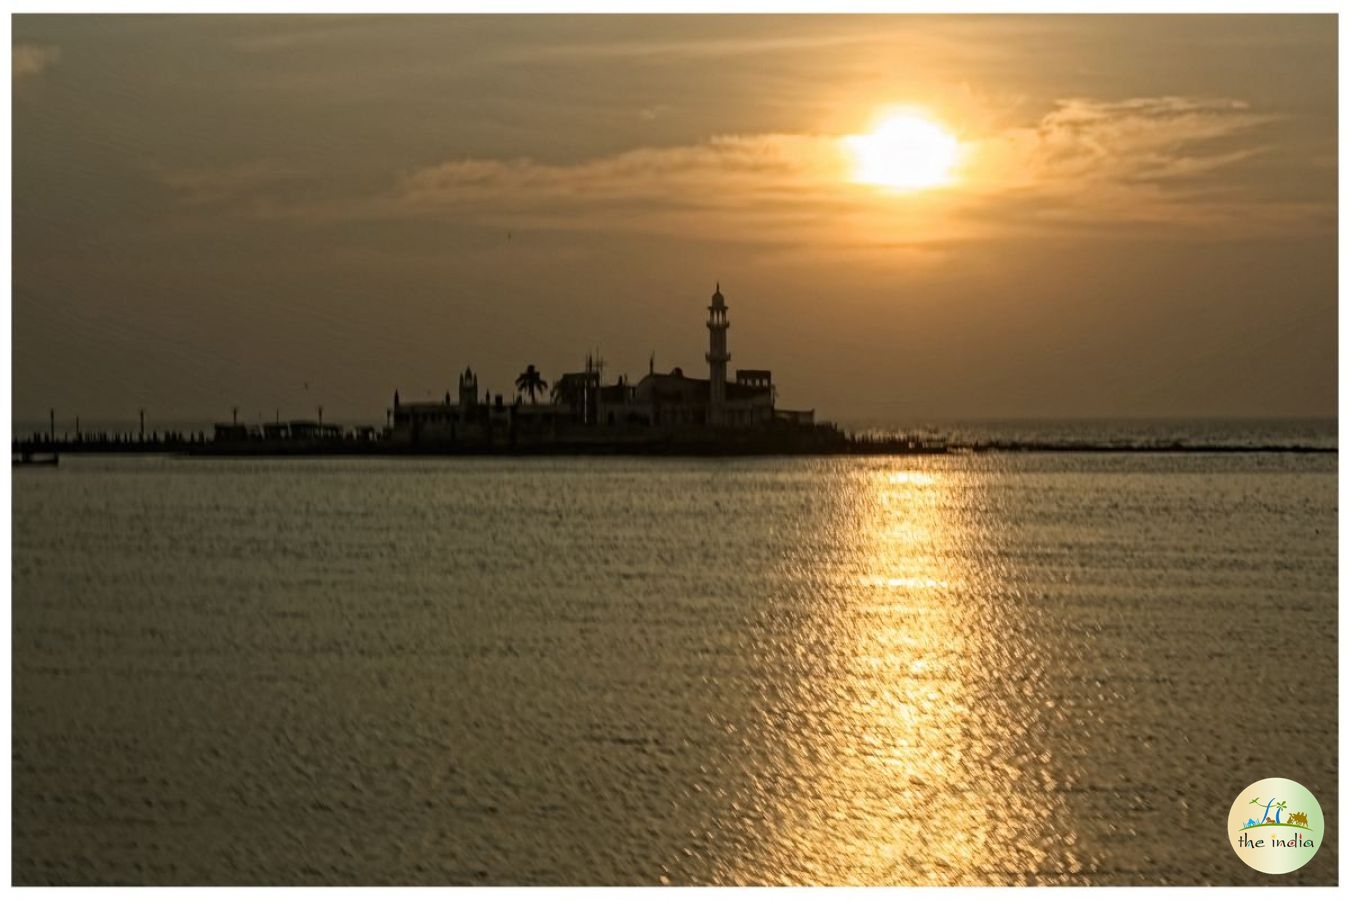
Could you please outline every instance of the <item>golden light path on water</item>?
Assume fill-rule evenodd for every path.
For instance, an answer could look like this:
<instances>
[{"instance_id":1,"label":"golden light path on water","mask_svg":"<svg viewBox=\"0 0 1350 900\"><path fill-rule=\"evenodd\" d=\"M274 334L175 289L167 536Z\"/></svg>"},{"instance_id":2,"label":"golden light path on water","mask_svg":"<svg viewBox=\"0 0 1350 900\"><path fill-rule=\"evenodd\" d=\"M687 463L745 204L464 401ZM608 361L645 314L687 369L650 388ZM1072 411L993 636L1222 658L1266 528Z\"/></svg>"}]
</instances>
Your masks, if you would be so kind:
<instances>
[{"instance_id":1,"label":"golden light path on water","mask_svg":"<svg viewBox=\"0 0 1350 900\"><path fill-rule=\"evenodd\" d=\"M803 728L765 723L782 752L778 763L799 773L792 792L777 791L771 834L729 879L739 883L888 884L945 884L1036 879L1047 867L1047 839L1070 849L1076 839L1067 821L1056 814L1049 751L1027 740L1035 716L1013 717L1037 688L1025 675L1028 652L989 599L998 594L999 561L980 558L987 541L969 510L985 502L978 474L881 466L850 472L827 516L834 532L822 538L825 592L805 632L793 701L810 710ZM1053 878L1071 874L1080 864L1071 851L1052 862Z\"/></svg>"},{"instance_id":2,"label":"golden light path on water","mask_svg":"<svg viewBox=\"0 0 1350 900\"><path fill-rule=\"evenodd\" d=\"M221 461L80 458L15 482L14 870L17 883L820 884L1248 884L1262 879L1227 846L1225 818L1250 771L1290 771L1330 810L1336 809L1336 463L1317 455L959 454L937 458L443 460ZM1337 848L1329 843L1290 882L1334 883Z\"/></svg>"}]
</instances>

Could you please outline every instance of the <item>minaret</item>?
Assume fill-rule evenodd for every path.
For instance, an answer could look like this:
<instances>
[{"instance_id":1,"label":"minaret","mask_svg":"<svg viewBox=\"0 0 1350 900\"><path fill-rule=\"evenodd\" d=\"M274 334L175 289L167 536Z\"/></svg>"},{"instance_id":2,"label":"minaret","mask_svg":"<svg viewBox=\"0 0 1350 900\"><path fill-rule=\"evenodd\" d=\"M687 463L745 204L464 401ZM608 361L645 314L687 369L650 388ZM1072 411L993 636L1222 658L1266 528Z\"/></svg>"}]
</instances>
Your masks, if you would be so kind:
<instances>
[{"instance_id":1,"label":"minaret","mask_svg":"<svg viewBox=\"0 0 1350 900\"><path fill-rule=\"evenodd\" d=\"M720 289L720 281L711 300L707 325L710 335L709 352L705 355L710 368L710 420L713 425L723 425L726 393L726 367L731 358L727 350L727 339L726 335L729 324L727 317L727 307Z\"/></svg>"},{"instance_id":2,"label":"minaret","mask_svg":"<svg viewBox=\"0 0 1350 900\"><path fill-rule=\"evenodd\" d=\"M459 377L458 385L460 414L464 415L477 405L478 378L469 366Z\"/></svg>"}]
</instances>

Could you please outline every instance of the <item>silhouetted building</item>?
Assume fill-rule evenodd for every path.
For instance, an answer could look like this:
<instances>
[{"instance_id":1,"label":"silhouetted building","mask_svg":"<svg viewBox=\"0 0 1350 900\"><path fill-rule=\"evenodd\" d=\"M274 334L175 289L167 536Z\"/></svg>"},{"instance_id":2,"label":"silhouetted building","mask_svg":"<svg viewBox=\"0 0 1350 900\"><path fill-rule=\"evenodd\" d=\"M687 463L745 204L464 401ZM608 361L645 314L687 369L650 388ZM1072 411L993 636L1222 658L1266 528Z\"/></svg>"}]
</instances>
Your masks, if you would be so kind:
<instances>
[{"instance_id":1,"label":"silhouetted building","mask_svg":"<svg viewBox=\"0 0 1350 900\"><path fill-rule=\"evenodd\" d=\"M402 403L396 391L391 415L391 439L406 442L547 441L573 439L594 429L625 435L660 433L674 435L693 429L740 429L769 427L775 423L804 426L813 424L813 411L775 410L776 391L770 370L762 369L737 370L734 382L727 381L729 309L718 284L708 308L709 351L704 355L709 367L707 379L686 377L680 368L657 374L654 364L635 386L622 377L612 384L603 383L603 362L588 355L583 371L564 373L553 383L550 403L504 403L500 394L491 403L486 392L480 401L478 377L469 367L459 376L457 403L447 391L442 401Z\"/></svg>"},{"instance_id":2,"label":"silhouetted building","mask_svg":"<svg viewBox=\"0 0 1350 900\"><path fill-rule=\"evenodd\" d=\"M708 309L709 350L705 357L709 366L709 379L687 378L679 366L666 375L652 371L637 384L635 402L645 409L651 426L707 426L742 428L768 425L775 420L775 392L770 371L761 369L738 370L733 384L726 381L726 366L731 358L727 345L727 332L730 326L727 305L718 284ZM814 417L809 411L793 414L793 422L809 424Z\"/></svg>"},{"instance_id":3,"label":"silhouetted building","mask_svg":"<svg viewBox=\"0 0 1350 900\"><path fill-rule=\"evenodd\" d=\"M214 440L219 442L228 441L241 441L250 439L250 430L247 425L232 423L215 423L214 428Z\"/></svg>"}]
</instances>

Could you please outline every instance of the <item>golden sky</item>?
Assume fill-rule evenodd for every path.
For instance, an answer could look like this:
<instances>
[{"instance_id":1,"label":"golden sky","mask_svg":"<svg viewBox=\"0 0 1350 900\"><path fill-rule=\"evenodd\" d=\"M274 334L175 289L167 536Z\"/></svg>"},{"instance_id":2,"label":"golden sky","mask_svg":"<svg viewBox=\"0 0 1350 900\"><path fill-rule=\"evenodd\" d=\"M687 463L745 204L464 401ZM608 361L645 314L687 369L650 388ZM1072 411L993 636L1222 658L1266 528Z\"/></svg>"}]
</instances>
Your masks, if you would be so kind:
<instances>
[{"instance_id":1,"label":"golden sky","mask_svg":"<svg viewBox=\"0 0 1350 900\"><path fill-rule=\"evenodd\" d=\"M382 422L389 395L440 396L467 363L503 394L527 362L552 378L598 347L613 374L643 375L653 351L659 367L702 371L704 304L719 279L731 309L731 367L773 368L782 404L850 422L981 416L1334 415L1336 388L1336 22L1333 16L212 17L16 16L13 27L14 417L43 419L49 405L87 419L131 419L142 405L184 420L307 414L321 401L332 418Z\"/></svg>"}]
</instances>

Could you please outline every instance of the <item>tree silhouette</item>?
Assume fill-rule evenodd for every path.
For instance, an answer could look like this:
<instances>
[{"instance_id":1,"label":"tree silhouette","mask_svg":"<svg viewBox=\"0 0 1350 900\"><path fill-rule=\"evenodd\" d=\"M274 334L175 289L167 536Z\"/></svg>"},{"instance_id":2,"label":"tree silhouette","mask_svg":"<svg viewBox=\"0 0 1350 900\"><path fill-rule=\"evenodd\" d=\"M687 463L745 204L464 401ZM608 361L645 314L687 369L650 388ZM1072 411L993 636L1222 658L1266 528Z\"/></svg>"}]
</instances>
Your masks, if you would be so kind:
<instances>
[{"instance_id":1,"label":"tree silhouette","mask_svg":"<svg viewBox=\"0 0 1350 900\"><path fill-rule=\"evenodd\" d=\"M519 393L528 394L532 404L536 402L536 394L540 393L547 389L547 383L541 376L534 364L529 364L524 372L519 375L514 384Z\"/></svg>"}]
</instances>

